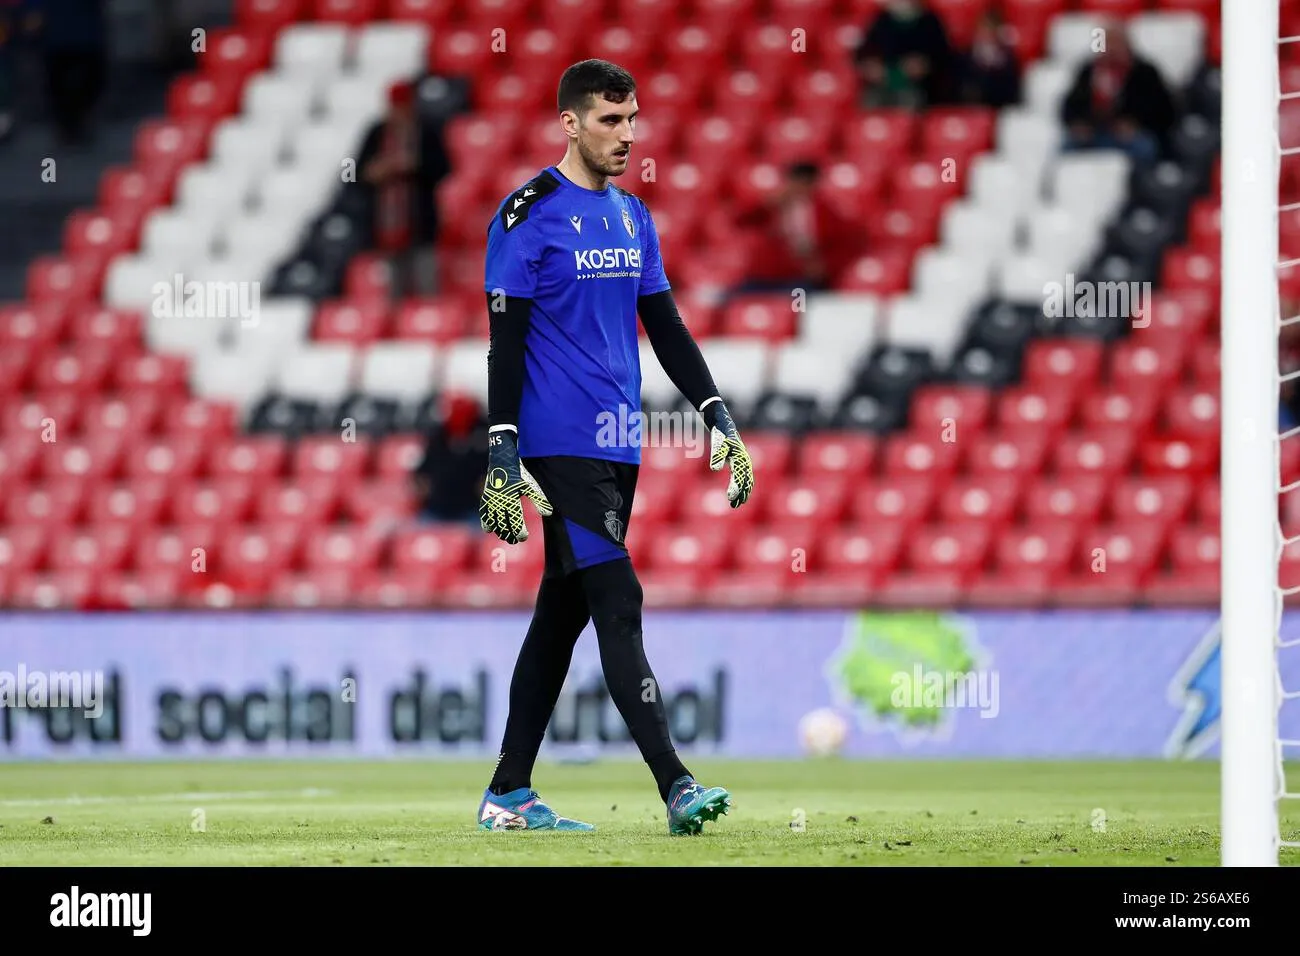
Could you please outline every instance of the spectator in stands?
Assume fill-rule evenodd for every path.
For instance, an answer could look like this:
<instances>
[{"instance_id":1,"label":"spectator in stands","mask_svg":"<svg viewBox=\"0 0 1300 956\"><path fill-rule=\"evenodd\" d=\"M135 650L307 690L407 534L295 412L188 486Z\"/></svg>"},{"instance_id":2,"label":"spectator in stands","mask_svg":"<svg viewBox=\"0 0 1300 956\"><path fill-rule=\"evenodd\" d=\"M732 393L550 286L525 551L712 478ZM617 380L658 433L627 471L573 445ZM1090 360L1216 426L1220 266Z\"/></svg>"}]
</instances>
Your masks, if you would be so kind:
<instances>
[{"instance_id":1,"label":"spectator in stands","mask_svg":"<svg viewBox=\"0 0 1300 956\"><path fill-rule=\"evenodd\" d=\"M106 0L32 0L29 4L39 18L39 42L43 55L46 81L57 135L64 144L86 143L90 136L90 117L102 94L107 77L107 19Z\"/></svg>"},{"instance_id":2,"label":"spectator in stands","mask_svg":"<svg viewBox=\"0 0 1300 956\"><path fill-rule=\"evenodd\" d=\"M1021 69L1013 46L1007 34L1007 29L999 14L990 8L980 17L970 48L957 54L954 70L955 76L955 98L959 103L986 106L999 109L1021 102Z\"/></svg>"},{"instance_id":3,"label":"spectator in stands","mask_svg":"<svg viewBox=\"0 0 1300 956\"><path fill-rule=\"evenodd\" d=\"M487 419L484 410L475 398L457 394L444 396L441 424L429 433L424 455L411 476L420 502L420 517L425 521L479 523L478 510L485 478L484 464L487 447Z\"/></svg>"},{"instance_id":4,"label":"spectator in stands","mask_svg":"<svg viewBox=\"0 0 1300 956\"><path fill-rule=\"evenodd\" d=\"M802 289L815 292L833 287L841 271L858 255L862 231L838 210L826 196L818 192L819 169L814 162L799 162L789 166L783 185L763 200L740 213L735 224L747 234L750 258L745 282L732 293Z\"/></svg>"},{"instance_id":5,"label":"spectator in stands","mask_svg":"<svg viewBox=\"0 0 1300 956\"><path fill-rule=\"evenodd\" d=\"M952 52L947 33L940 18L920 0L879 0L883 7L867 29L853 57L863 83L862 103L867 108L894 107L917 109L943 102L946 98L946 87L951 78Z\"/></svg>"},{"instance_id":6,"label":"spectator in stands","mask_svg":"<svg viewBox=\"0 0 1300 956\"><path fill-rule=\"evenodd\" d=\"M1165 149L1168 135L1176 120L1176 104L1156 65L1132 51L1123 22L1110 20L1103 33L1106 46L1103 52L1081 64L1071 88L1062 102L1061 118L1067 129L1065 148L1069 150L1098 149L1117 149L1125 152L1141 165L1153 163Z\"/></svg>"},{"instance_id":7,"label":"spectator in stands","mask_svg":"<svg viewBox=\"0 0 1300 956\"><path fill-rule=\"evenodd\" d=\"M415 84L405 81L394 84L389 91L389 109L385 117L375 122L365 136L358 160L361 181L367 189L373 227L371 246L391 257L394 297L435 295L437 288L434 242L439 228L434 188L447 171L448 163L439 132L420 121L415 102Z\"/></svg>"}]
</instances>

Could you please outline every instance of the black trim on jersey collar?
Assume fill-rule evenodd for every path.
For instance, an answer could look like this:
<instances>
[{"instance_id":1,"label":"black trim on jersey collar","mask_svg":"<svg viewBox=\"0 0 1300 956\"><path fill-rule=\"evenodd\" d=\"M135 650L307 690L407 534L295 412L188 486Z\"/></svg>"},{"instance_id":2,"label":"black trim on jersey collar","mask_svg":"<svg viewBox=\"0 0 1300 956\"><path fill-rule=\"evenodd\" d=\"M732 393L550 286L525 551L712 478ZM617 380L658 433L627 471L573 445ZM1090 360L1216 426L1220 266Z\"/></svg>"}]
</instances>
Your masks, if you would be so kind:
<instances>
[{"instance_id":1,"label":"black trim on jersey collar","mask_svg":"<svg viewBox=\"0 0 1300 956\"><path fill-rule=\"evenodd\" d=\"M543 197L556 191L561 185L550 172L544 171L506 198L502 206L499 215L503 230L507 232L526 220L532 206Z\"/></svg>"}]
</instances>

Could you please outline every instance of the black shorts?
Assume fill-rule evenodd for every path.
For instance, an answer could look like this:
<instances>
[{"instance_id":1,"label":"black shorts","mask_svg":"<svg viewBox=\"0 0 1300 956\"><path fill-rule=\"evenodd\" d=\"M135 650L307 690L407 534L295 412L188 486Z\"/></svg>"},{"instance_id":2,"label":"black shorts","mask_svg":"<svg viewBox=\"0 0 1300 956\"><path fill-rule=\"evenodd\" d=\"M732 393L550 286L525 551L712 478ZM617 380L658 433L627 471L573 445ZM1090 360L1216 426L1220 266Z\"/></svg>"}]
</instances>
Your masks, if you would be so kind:
<instances>
[{"instance_id":1,"label":"black shorts","mask_svg":"<svg viewBox=\"0 0 1300 956\"><path fill-rule=\"evenodd\" d=\"M639 470L639 465L598 459L566 456L526 457L521 462L541 487L554 509L552 516L542 519L545 554L544 578L564 576L587 567L629 556L625 542Z\"/></svg>"}]
</instances>

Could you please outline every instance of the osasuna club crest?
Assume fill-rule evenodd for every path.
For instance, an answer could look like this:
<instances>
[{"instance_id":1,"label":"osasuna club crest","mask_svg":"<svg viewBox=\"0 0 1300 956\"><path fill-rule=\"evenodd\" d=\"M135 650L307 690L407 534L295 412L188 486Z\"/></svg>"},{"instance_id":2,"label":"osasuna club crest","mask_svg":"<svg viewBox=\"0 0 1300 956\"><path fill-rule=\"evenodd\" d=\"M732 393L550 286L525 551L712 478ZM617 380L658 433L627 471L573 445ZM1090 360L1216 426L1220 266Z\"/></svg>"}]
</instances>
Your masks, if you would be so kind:
<instances>
[{"instance_id":1,"label":"osasuna club crest","mask_svg":"<svg viewBox=\"0 0 1300 956\"><path fill-rule=\"evenodd\" d=\"M630 237L635 238L635 230L633 222L629 212L625 207L622 211L622 217L623 223Z\"/></svg>"},{"instance_id":2,"label":"osasuna club crest","mask_svg":"<svg viewBox=\"0 0 1300 956\"><path fill-rule=\"evenodd\" d=\"M606 512L604 524L606 529L615 542L621 543L624 529L622 523L619 519L616 511L610 510Z\"/></svg>"}]
</instances>

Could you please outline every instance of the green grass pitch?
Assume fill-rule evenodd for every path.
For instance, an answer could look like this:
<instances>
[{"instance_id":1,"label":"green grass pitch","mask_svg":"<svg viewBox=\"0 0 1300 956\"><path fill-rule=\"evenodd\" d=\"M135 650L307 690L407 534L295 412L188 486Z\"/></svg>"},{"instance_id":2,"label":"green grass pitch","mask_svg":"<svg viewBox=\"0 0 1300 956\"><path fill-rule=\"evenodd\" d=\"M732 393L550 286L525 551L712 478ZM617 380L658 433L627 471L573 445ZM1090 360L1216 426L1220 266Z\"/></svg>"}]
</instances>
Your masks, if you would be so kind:
<instances>
[{"instance_id":1,"label":"green grass pitch","mask_svg":"<svg viewBox=\"0 0 1300 956\"><path fill-rule=\"evenodd\" d=\"M1219 767L1214 761L1105 763L810 761L746 762L689 759L688 764L702 782L731 789L735 807L697 837L668 837L663 808L644 765L628 760L575 765L538 764L533 785L558 812L596 824L595 833L493 833L476 830L473 818L492 762L395 761L6 764L0 774L0 866L111 866L624 865L750 865L1217 866L1219 862ZM1300 801L1283 801L1283 838L1300 840ZM1300 850L1282 849L1282 864L1296 865ZM1300 790L1300 775L1292 768L1290 790Z\"/></svg>"}]
</instances>

